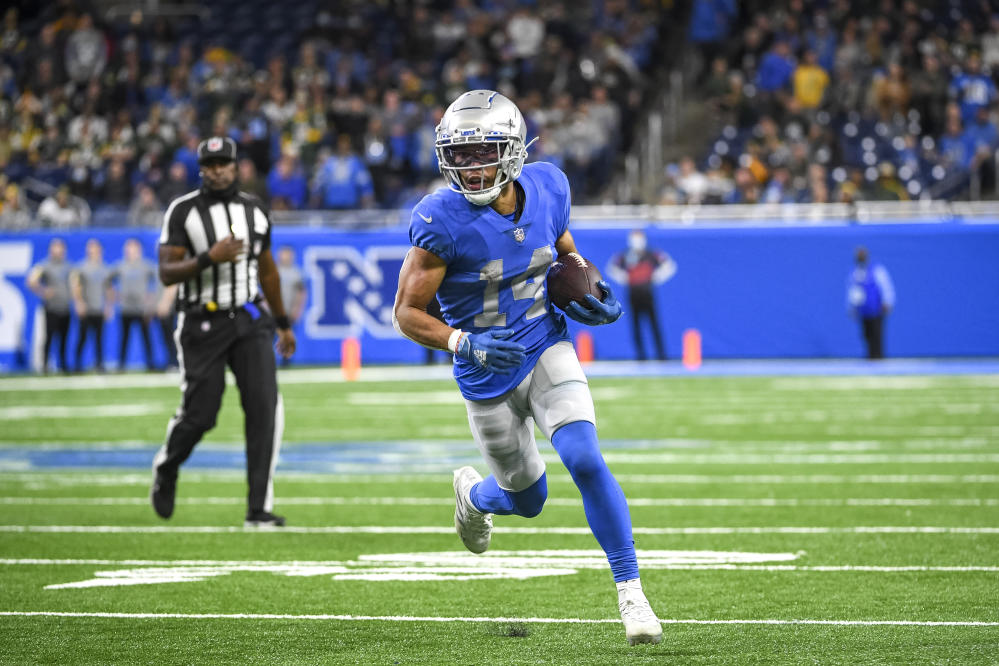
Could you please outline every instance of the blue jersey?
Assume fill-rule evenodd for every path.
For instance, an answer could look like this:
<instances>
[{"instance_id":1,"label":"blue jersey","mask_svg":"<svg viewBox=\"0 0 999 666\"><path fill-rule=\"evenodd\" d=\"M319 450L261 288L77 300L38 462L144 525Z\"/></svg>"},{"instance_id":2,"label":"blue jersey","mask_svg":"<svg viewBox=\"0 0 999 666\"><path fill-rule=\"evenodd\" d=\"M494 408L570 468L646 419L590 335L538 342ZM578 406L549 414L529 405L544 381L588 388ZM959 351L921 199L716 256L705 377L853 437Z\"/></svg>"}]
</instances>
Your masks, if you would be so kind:
<instances>
[{"instance_id":1,"label":"blue jersey","mask_svg":"<svg viewBox=\"0 0 999 666\"><path fill-rule=\"evenodd\" d=\"M539 162L525 165L518 181L525 193L524 210L515 223L488 207L471 204L459 193L443 187L423 198L413 211L410 226L410 243L441 258L448 266L437 295L445 321L452 327L476 333L492 329L510 328L515 332L510 339L526 346L527 360L515 373L506 375L490 372L460 357L455 358L454 373L463 397L472 400L483 400L499 396L516 387L531 370L542 353L557 341L569 339L564 317L551 306L545 286L546 272L556 256L555 241L567 230L570 210L570 196L567 178L559 169L548 163Z\"/></svg>"}]
</instances>

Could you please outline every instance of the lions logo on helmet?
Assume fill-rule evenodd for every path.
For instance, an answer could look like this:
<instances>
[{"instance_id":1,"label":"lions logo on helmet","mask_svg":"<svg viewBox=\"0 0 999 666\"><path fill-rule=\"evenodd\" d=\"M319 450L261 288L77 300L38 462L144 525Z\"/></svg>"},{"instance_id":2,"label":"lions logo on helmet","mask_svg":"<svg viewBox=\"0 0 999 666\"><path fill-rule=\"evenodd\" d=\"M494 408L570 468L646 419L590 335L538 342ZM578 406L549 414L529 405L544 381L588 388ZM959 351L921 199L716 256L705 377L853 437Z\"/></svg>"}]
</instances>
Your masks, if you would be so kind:
<instances>
[{"instance_id":1,"label":"lions logo on helmet","mask_svg":"<svg viewBox=\"0 0 999 666\"><path fill-rule=\"evenodd\" d=\"M435 147L440 168L451 189L462 194L471 203L482 206L489 204L497 198L506 184L516 179L520 174L527 155L527 149L537 138L526 144L526 128L524 118L516 105L500 93L487 90L475 90L464 93L449 106L436 129ZM496 166L496 174L491 185L486 182L484 170Z\"/></svg>"}]
</instances>

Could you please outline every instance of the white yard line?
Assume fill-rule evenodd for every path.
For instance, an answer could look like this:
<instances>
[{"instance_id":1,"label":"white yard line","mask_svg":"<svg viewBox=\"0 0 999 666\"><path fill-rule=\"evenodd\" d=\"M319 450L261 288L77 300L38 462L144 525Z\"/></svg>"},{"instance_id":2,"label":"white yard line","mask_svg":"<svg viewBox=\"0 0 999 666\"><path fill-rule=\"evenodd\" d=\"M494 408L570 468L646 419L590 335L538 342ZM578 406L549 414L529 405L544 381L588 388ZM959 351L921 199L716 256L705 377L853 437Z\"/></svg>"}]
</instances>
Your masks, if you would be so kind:
<instances>
[{"instance_id":1,"label":"white yard line","mask_svg":"<svg viewBox=\"0 0 999 666\"><path fill-rule=\"evenodd\" d=\"M614 474L621 483L667 485L701 485L854 484L859 485L876 484L999 484L999 474L882 474L848 475L826 474L794 475L768 474L742 475L676 474ZM152 480L149 473L123 472L119 474L84 472L9 471L0 473L0 482L29 484L34 489L68 486L124 486L133 485L148 486ZM283 471L279 468L277 477L279 482L296 483L396 484L401 483L450 484L450 474L326 474L305 472ZM237 470L225 471L205 471L191 470L184 472L184 483L245 483L245 472ZM548 482L572 483L571 478L565 473L548 474Z\"/></svg>"},{"instance_id":2,"label":"white yard line","mask_svg":"<svg viewBox=\"0 0 999 666\"><path fill-rule=\"evenodd\" d=\"M25 533L54 534L71 533L94 534L168 534L173 533L218 534L234 533L245 534L383 534L387 535L454 534L454 528L445 526L289 526L271 529L248 528L235 526L123 526L109 525L0 525L0 533ZM635 527L632 532L643 535L692 535L696 534L719 535L752 534L902 534L965 535L999 534L999 527L985 526L851 526L843 527L813 526L691 526L657 528ZM548 534L592 536L589 527L496 527L495 533L525 535Z\"/></svg>"},{"instance_id":3,"label":"white yard line","mask_svg":"<svg viewBox=\"0 0 999 666\"><path fill-rule=\"evenodd\" d=\"M385 622L486 623L575 624L618 624L622 621L616 618L604 619L522 617L473 617L344 615L328 614L263 614L241 613L235 614L213 613L133 613L46 611L0 611L0 616L81 618L123 619L194 619L312 621L381 621ZM690 619L660 619L661 624L720 625L821 625L844 626L914 626L937 627L999 627L999 622L969 621L868 620L773 619L722 619L712 620Z\"/></svg>"},{"instance_id":4,"label":"white yard line","mask_svg":"<svg viewBox=\"0 0 999 666\"><path fill-rule=\"evenodd\" d=\"M169 414L171 409L160 404L148 403L129 404L74 406L43 405L0 407L0 420L8 421L34 419L40 418L45 419L128 417L156 414Z\"/></svg>"},{"instance_id":5,"label":"white yard line","mask_svg":"<svg viewBox=\"0 0 999 666\"><path fill-rule=\"evenodd\" d=\"M636 507L839 507L999 507L999 499L995 498L743 498L654 498L632 497L627 499L629 506ZM287 497L279 496L276 502L282 505L303 506L452 506L455 500L450 497L427 497L313 496ZM146 505L150 500L146 497L42 497L0 496L0 505L55 506L63 505L124 506ZM245 497L189 497L179 499L178 504L201 505L245 505ZM570 498L548 498L545 506L576 507L581 506L581 500Z\"/></svg>"},{"instance_id":6,"label":"white yard line","mask_svg":"<svg viewBox=\"0 0 999 666\"><path fill-rule=\"evenodd\" d=\"M779 465L829 464L962 464L999 463L999 454L800 454L695 454L673 453L618 453L611 451L603 453L607 463L634 464L729 464L733 465L754 464ZM558 460L557 456L546 456L554 462Z\"/></svg>"},{"instance_id":7,"label":"white yard line","mask_svg":"<svg viewBox=\"0 0 999 666\"><path fill-rule=\"evenodd\" d=\"M736 570L774 572L864 572L887 573L932 572L951 573L999 573L999 566L975 565L950 566L914 565L789 565L767 564L709 563L677 564L656 564L655 569L684 570ZM74 566L189 567L239 567L264 569L279 567L325 567L342 566L344 561L320 561L206 560L73 559L0 558L0 566ZM643 559L639 551L639 562ZM509 551L514 555L518 551Z\"/></svg>"}]
</instances>

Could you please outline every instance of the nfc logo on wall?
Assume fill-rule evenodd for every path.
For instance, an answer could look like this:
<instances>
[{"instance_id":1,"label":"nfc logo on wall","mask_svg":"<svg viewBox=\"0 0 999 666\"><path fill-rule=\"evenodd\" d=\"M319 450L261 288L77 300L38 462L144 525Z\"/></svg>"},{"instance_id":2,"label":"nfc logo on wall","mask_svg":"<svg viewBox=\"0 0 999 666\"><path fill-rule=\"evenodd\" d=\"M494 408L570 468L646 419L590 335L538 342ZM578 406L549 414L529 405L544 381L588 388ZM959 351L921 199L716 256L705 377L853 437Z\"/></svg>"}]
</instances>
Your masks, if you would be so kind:
<instances>
[{"instance_id":1,"label":"nfc logo on wall","mask_svg":"<svg viewBox=\"0 0 999 666\"><path fill-rule=\"evenodd\" d=\"M399 273L409 245L371 246L362 253L350 246L313 246L306 249L303 256L303 265L311 293L310 304L305 316L305 330L309 337L319 339L339 339L359 336L363 331L380 338L395 338L399 336L392 326L392 311Z\"/></svg>"}]
</instances>

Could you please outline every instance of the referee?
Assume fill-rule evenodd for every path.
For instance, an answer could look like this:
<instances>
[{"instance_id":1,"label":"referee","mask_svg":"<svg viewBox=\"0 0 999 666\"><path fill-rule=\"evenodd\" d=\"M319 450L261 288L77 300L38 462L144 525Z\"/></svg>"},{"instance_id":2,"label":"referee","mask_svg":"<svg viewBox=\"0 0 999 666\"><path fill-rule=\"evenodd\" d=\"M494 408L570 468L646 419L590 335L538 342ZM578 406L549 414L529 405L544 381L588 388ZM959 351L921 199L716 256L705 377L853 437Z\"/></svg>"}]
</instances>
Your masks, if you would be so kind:
<instances>
[{"instance_id":1,"label":"referee","mask_svg":"<svg viewBox=\"0 0 999 666\"><path fill-rule=\"evenodd\" d=\"M227 363L235 376L245 417L246 456L249 491L245 527L282 527L285 519L273 514L273 478L283 427L283 405L278 391L272 342L277 328L277 350L285 359L294 353L296 342L282 303L279 274L271 253L271 222L258 198L237 190L235 141L225 137L212 137L202 141L197 150L203 187L173 200L166 211L159 246L159 277L166 286L177 284L178 323L174 333L182 376L183 401L168 425L166 441L154 458L151 502L157 514L168 519L173 513L179 468L208 429L214 428L225 385L225 368Z\"/></svg>"}]
</instances>

